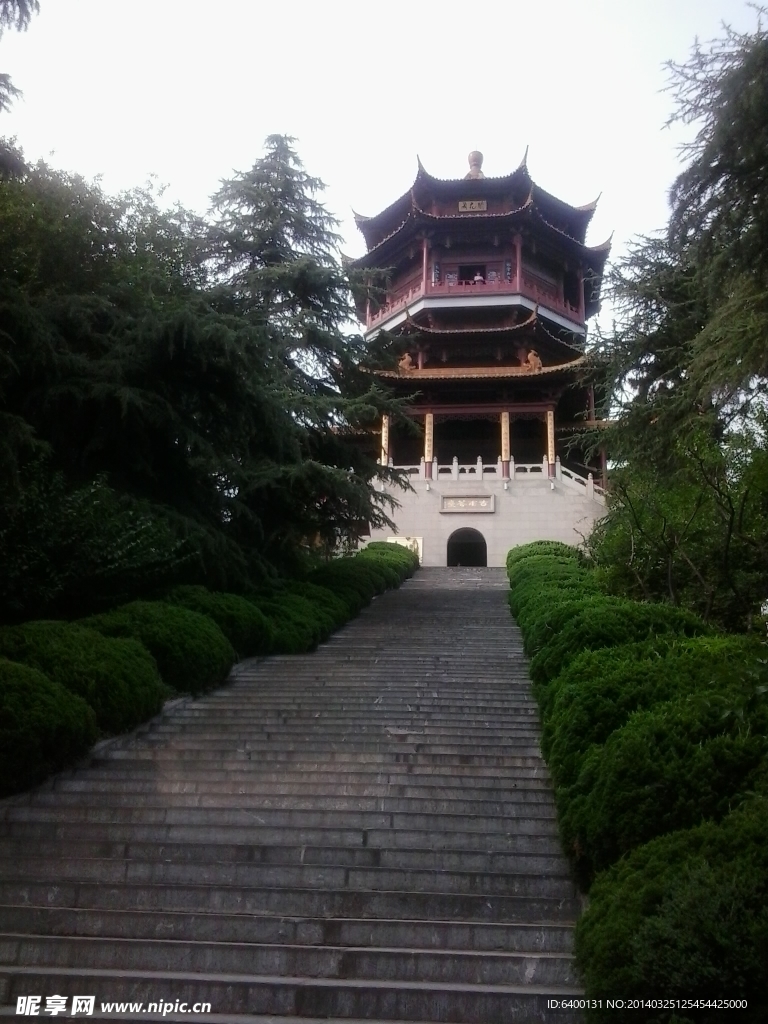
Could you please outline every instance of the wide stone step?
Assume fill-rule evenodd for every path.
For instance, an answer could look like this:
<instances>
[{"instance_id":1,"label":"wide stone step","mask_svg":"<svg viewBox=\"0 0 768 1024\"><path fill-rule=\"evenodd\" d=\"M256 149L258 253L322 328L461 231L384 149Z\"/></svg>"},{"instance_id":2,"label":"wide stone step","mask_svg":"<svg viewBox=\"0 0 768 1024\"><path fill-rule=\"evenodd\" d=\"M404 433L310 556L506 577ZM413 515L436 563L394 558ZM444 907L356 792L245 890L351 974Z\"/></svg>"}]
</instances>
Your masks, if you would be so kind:
<instances>
[{"instance_id":1,"label":"wide stone step","mask_svg":"<svg viewBox=\"0 0 768 1024\"><path fill-rule=\"evenodd\" d=\"M430 849L381 849L368 846L242 845L171 843L53 841L36 841L34 853L36 858L75 861L92 859L149 863L245 863L269 865L313 865L421 869L449 871L498 873L505 872L570 877L568 864L563 854L495 853ZM27 840L0 839L0 862L18 863L30 854Z\"/></svg>"},{"instance_id":2,"label":"wide stone step","mask_svg":"<svg viewBox=\"0 0 768 1024\"><path fill-rule=\"evenodd\" d=\"M249 887L337 889L535 896L572 898L575 894L574 883L565 875L523 873L432 870L380 867L317 865L281 865L242 863L228 864L147 862L109 859L55 860L30 856L21 861L0 860L0 880L27 880L96 881L106 883L223 885Z\"/></svg>"},{"instance_id":3,"label":"wide stone step","mask_svg":"<svg viewBox=\"0 0 768 1024\"><path fill-rule=\"evenodd\" d=\"M364 918L384 919L481 921L502 923L531 922L574 922L579 914L580 900L574 897L470 894L433 892L309 889L288 889L217 885L143 885L124 883L119 885L91 882L0 881L0 904L158 911L236 913L275 917Z\"/></svg>"},{"instance_id":4,"label":"wide stone step","mask_svg":"<svg viewBox=\"0 0 768 1024\"><path fill-rule=\"evenodd\" d=\"M160 759L208 756L218 758L244 753L258 759L262 753L274 753L277 743L282 754L321 752L369 752L395 756L404 749L410 753L448 754L472 756L476 753L484 754L492 750L502 754L533 757L540 756L539 745L533 739L501 740L485 743L456 740L451 741L437 737L431 742L429 737L409 731L390 737L374 737L366 738L356 734L336 739L323 737L321 733L282 741L276 736L274 740L266 736L254 736L246 740L239 748L236 740L229 743L222 739L201 740L197 743L183 741L155 746L150 742L137 743L135 749L136 754L147 753L151 758L157 753Z\"/></svg>"},{"instance_id":5,"label":"wide stone step","mask_svg":"<svg viewBox=\"0 0 768 1024\"><path fill-rule=\"evenodd\" d=\"M201 729L169 734L156 730L135 744L140 748L167 744L170 749L195 748L231 748L233 743L259 744L280 742L289 745L321 741L325 744L352 741L390 745L394 742L407 742L452 745L463 747L476 743L510 746L520 743L524 746L538 746L538 728L532 725L510 726L500 730L481 730L463 729L458 725L449 729L432 727L422 721L386 726L349 725L342 728L334 728L319 718L313 725L289 726L278 723L250 729L240 728Z\"/></svg>"},{"instance_id":6,"label":"wide stone step","mask_svg":"<svg viewBox=\"0 0 768 1024\"><path fill-rule=\"evenodd\" d=\"M428 950L417 948L396 948L239 943L142 939L103 938L0 934L0 962L9 966L21 964L27 967L86 968L125 971L156 971L231 974L253 973L263 975L334 979L365 979L391 981L466 983L476 985L520 985L573 986L572 956L561 953L515 953L494 951Z\"/></svg>"},{"instance_id":7,"label":"wide stone step","mask_svg":"<svg viewBox=\"0 0 768 1024\"><path fill-rule=\"evenodd\" d=\"M0 967L0 990L6 1003L15 1003L16 996L33 992L55 992L68 996L89 992L101 1000L209 1002L219 1013L341 1017L386 1021L434 1021L440 1024L507 1024L511 1021L546 1020L548 999L579 994L578 988L560 986L474 985L449 983L268 977L253 975L208 975L185 972L126 972L91 969ZM569 1024L578 1020L578 1013L558 1012L558 1023Z\"/></svg>"},{"instance_id":8,"label":"wide stone step","mask_svg":"<svg viewBox=\"0 0 768 1024\"><path fill-rule=\"evenodd\" d=\"M449 799L422 797L339 795L333 792L327 795L297 795L281 793L272 794L260 792L257 786L250 795L243 787L234 786L207 793L191 793L159 788L152 791L116 791L112 789L99 793L99 806L113 808L165 808L170 804L175 808L242 808L244 804L256 810L347 811L362 811L446 815L478 815L491 817L518 818L528 814L545 817L554 815L554 800L552 795L535 791L532 798L526 799L524 792L510 794L508 799L484 800L471 798L471 794ZM90 803L87 792L56 791L39 793L30 806L53 807L86 806ZM252 796L248 801L243 796Z\"/></svg>"},{"instance_id":9,"label":"wide stone step","mask_svg":"<svg viewBox=\"0 0 768 1024\"><path fill-rule=\"evenodd\" d=\"M188 761L218 767L225 765L236 767L240 763L254 759L263 764L270 762L280 763L303 762L312 759L330 766L342 762L352 762L356 765L375 764L403 764L466 767L496 767L508 769L520 767L534 767L545 771L545 763L539 749L515 747L516 753L501 754L469 753L446 753L436 746L424 751L404 749L380 751L366 749L355 751L340 744L338 749L322 749L314 744L301 746L297 749L278 749L214 751L176 751L164 749L132 749L117 747L110 749L105 755L94 757L93 763L152 761L156 763Z\"/></svg>"},{"instance_id":10,"label":"wide stone step","mask_svg":"<svg viewBox=\"0 0 768 1024\"><path fill-rule=\"evenodd\" d=\"M181 698L136 733L101 744L83 767L0 806L0 1015L14 1015L16 994L95 995L94 1020L204 1020L209 1024L398 1024L543 1024L553 1018L547 999L580 995L572 958L573 925L582 905L560 847L549 775L539 747L539 721L518 632L509 619L504 571L463 569L422 572L397 593L387 593L312 654L254 659L236 665L227 686L198 698ZM181 1003L211 1003L211 1014L183 1014ZM101 1001L148 1004L139 1009L101 1010ZM556 1011L558 1024L577 1024L579 1011Z\"/></svg>"},{"instance_id":11,"label":"wide stone step","mask_svg":"<svg viewBox=\"0 0 768 1024\"><path fill-rule=\"evenodd\" d=\"M501 833L558 834L554 813L536 812L527 805L521 818L424 813L392 812L287 810L264 808L246 810L241 808L142 806L135 807L107 806L100 800L98 805L90 806L76 803L64 806L58 804L15 807L8 811L7 821L52 821L185 825L246 826L255 824L280 826L355 829L400 829L426 831L431 833L476 832L483 834Z\"/></svg>"},{"instance_id":12,"label":"wide stone step","mask_svg":"<svg viewBox=\"0 0 768 1024\"><path fill-rule=\"evenodd\" d=\"M471 776L419 771L393 771L393 765L384 771L375 769L367 772L344 771L296 770L295 766L276 772L251 762L237 770L191 770L163 772L162 777L148 764L126 768L122 765L115 768L92 768L58 776L51 787L54 791L97 791L98 787L121 787L169 785L193 787L189 792L206 791L210 786L249 784L288 786L300 788L302 792L316 792L312 787L389 787L393 795L422 795L404 790L435 790L496 796L502 791L551 792L549 779L534 770L521 769L512 774L492 776Z\"/></svg>"},{"instance_id":13,"label":"wide stone step","mask_svg":"<svg viewBox=\"0 0 768 1024\"><path fill-rule=\"evenodd\" d=\"M492 806L513 798L516 803L552 805L552 793L542 787L529 787L522 783L504 789L432 786L348 783L344 781L311 783L305 781L293 782L266 782L260 779L235 782L198 782L167 780L124 780L117 777L109 780L59 780L54 788L55 792L90 794L109 793L139 797L146 795L254 795L270 800L279 798L338 797L384 798L402 801L414 800L474 802L478 811L490 811ZM292 806L290 802L280 806ZM405 809L401 803L398 809Z\"/></svg>"},{"instance_id":14,"label":"wide stone step","mask_svg":"<svg viewBox=\"0 0 768 1024\"><path fill-rule=\"evenodd\" d=\"M332 764L322 761L294 761L282 765L264 764L245 759L230 767L184 765L176 768L171 764L163 766L162 773L152 760L112 763L102 757L99 762L73 772L61 773L51 788L56 788L59 779L149 779L154 778L208 781L237 781L258 778L270 781L301 780L310 775L320 780L326 777L333 781L403 783L443 785L472 788L476 786L502 788L510 784L540 786L552 790L548 772L542 760L532 766L505 768L493 766L461 766L395 763L357 763L353 761L337 761Z\"/></svg>"},{"instance_id":15,"label":"wide stone step","mask_svg":"<svg viewBox=\"0 0 768 1024\"><path fill-rule=\"evenodd\" d=\"M360 919L278 918L241 914L191 913L38 907L17 905L0 907L0 912L6 929L15 933L70 936L171 939L189 941L274 943L286 945L315 945L437 949L553 953L571 953L573 934L571 924L502 924L465 921L424 921Z\"/></svg>"},{"instance_id":16,"label":"wide stone step","mask_svg":"<svg viewBox=\"0 0 768 1024\"><path fill-rule=\"evenodd\" d=\"M548 827L537 833L505 832L490 834L482 831L441 833L437 835L429 830L309 828L259 825L245 826L210 826L118 824L108 822L79 822L75 824L46 821L18 821L0 825L0 835L28 843L80 841L126 843L210 844L214 849L224 842L241 849L280 845L295 848L368 848L382 850L424 850L492 853L497 852L551 854L559 853L561 849L556 830L547 822Z\"/></svg>"}]
</instances>

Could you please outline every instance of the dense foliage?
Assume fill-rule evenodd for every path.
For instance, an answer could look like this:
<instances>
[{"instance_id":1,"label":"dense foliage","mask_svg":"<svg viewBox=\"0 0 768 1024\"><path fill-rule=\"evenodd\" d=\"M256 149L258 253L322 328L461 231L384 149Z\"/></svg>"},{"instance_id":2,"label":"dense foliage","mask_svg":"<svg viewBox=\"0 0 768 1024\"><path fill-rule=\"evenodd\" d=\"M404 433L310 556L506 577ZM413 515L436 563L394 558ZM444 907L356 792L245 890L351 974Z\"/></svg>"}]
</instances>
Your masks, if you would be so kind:
<instances>
[{"instance_id":1,"label":"dense foliage","mask_svg":"<svg viewBox=\"0 0 768 1024\"><path fill-rule=\"evenodd\" d=\"M135 601L107 612L83 620L83 625L108 637L128 638L140 642L156 661L163 681L166 685L179 692L197 694L222 684L236 658L234 649L214 620L207 615L165 602Z\"/></svg>"},{"instance_id":2,"label":"dense foliage","mask_svg":"<svg viewBox=\"0 0 768 1024\"><path fill-rule=\"evenodd\" d=\"M509 556L510 600L535 670L535 692L541 708L544 752L552 772L562 839L591 902L578 927L577 954L590 997L672 996L748 997L757 1022L759 998L766 998L764 895L768 886L764 849L766 804L754 794L765 793L768 782L768 679L765 643L751 636L716 633L690 613L672 606L607 597L602 591L606 573L590 565L578 551L533 544L514 549ZM745 844L731 866L730 854L740 840ZM722 1018L714 1014L691 1018L714 1023ZM671 1022L669 1012L643 1018ZM738 917L744 919L744 933L738 934Z\"/></svg>"},{"instance_id":3,"label":"dense foliage","mask_svg":"<svg viewBox=\"0 0 768 1024\"><path fill-rule=\"evenodd\" d=\"M207 221L179 208L163 210L151 188L109 197L98 186L39 164L0 184L0 561L7 568L0 589L0 621L87 614L136 598L160 596L174 584L196 584L243 593L280 571L295 573L311 551L332 549L339 539L386 522L387 498L370 482L379 469L361 437L385 409L398 416L398 409L360 368L366 345L346 327L352 320L350 284L340 266L333 220L317 198L323 184L306 174L288 139L274 136L252 169L222 184Z\"/></svg>"},{"instance_id":4,"label":"dense foliage","mask_svg":"<svg viewBox=\"0 0 768 1024\"><path fill-rule=\"evenodd\" d=\"M589 995L596 999L662 997L666 999L745 999L749 1008L682 1012L673 1017L669 1011L648 1012L641 1018L647 1024L676 1020L724 1024L735 1019L752 1024L763 1024L768 1008L766 984L766 950L768 946L768 803L759 795L725 817L720 823L706 822L691 829L674 831L638 848L612 868L598 876L590 892L590 908L576 927L576 955ZM638 1020L638 1011L594 1009L589 1018L628 1024Z\"/></svg>"},{"instance_id":5,"label":"dense foliage","mask_svg":"<svg viewBox=\"0 0 768 1024\"><path fill-rule=\"evenodd\" d=\"M50 774L70 765L86 753L98 735L98 728L93 710L84 700L36 669L0 657L0 798L42 782Z\"/></svg>"},{"instance_id":6,"label":"dense foliage","mask_svg":"<svg viewBox=\"0 0 768 1024\"><path fill-rule=\"evenodd\" d=\"M202 586L185 585L174 588L165 599L170 603L206 615L214 621L231 644L239 658L271 653L274 641L273 630L268 618L252 603L240 596L226 593L212 593Z\"/></svg>"},{"instance_id":7,"label":"dense foliage","mask_svg":"<svg viewBox=\"0 0 768 1024\"><path fill-rule=\"evenodd\" d=\"M670 87L677 105L671 119L695 126L695 136L685 148L686 166L672 187L670 221L663 235L639 240L611 275L613 297L618 314L616 330L601 339L594 353L600 379L606 386L606 414L615 424L598 439L612 452L610 515L589 542L593 557L604 567L611 592L678 604L730 629L744 630L753 625L768 595L768 411L765 400L768 371L765 340L768 329L768 149L768 35L761 26L751 35L729 31L709 46L697 45L688 61L670 67Z\"/></svg>"},{"instance_id":8,"label":"dense foliage","mask_svg":"<svg viewBox=\"0 0 768 1024\"><path fill-rule=\"evenodd\" d=\"M93 710L100 729L107 733L117 733L129 730L153 715L160 709L166 692L161 683L155 662L145 648L131 639L112 639L76 623L36 621L0 629L0 655L38 670L72 693L82 697Z\"/></svg>"}]
</instances>

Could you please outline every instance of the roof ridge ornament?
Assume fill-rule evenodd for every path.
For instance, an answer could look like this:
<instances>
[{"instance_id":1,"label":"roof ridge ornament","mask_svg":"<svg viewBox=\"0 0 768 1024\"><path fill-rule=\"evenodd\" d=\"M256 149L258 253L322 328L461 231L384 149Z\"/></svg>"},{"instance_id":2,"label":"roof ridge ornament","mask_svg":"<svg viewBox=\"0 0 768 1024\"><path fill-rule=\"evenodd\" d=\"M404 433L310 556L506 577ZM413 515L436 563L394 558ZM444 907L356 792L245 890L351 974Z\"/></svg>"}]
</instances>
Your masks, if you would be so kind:
<instances>
[{"instance_id":1,"label":"roof ridge ornament","mask_svg":"<svg viewBox=\"0 0 768 1024\"><path fill-rule=\"evenodd\" d=\"M529 145L526 145L525 151L522 159L517 169L518 171L523 170L527 170L527 164L529 149Z\"/></svg>"},{"instance_id":2,"label":"roof ridge ornament","mask_svg":"<svg viewBox=\"0 0 768 1024\"><path fill-rule=\"evenodd\" d=\"M485 176L482 170L483 156L482 152L478 151L473 151L468 154L468 159L470 170L465 176L465 180L470 179L483 179Z\"/></svg>"}]
</instances>

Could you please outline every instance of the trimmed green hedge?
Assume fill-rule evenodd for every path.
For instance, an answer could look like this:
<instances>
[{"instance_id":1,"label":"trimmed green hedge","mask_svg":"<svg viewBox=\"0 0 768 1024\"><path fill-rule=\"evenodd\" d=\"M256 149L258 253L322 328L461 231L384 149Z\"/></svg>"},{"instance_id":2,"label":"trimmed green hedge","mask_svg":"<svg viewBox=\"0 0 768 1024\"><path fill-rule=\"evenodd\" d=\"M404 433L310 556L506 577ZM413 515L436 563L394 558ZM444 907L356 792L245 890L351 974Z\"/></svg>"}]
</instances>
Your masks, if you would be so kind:
<instances>
[{"instance_id":1,"label":"trimmed green hedge","mask_svg":"<svg viewBox=\"0 0 768 1024\"><path fill-rule=\"evenodd\" d=\"M108 734L128 731L160 711L166 691L161 683L154 660L140 644L132 640L110 639L83 625L54 621L38 621L0 629L0 655L37 669L72 693L82 698L94 710L99 727Z\"/></svg>"},{"instance_id":2,"label":"trimmed green hedge","mask_svg":"<svg viewBox=\"0 0 768 1024\"><path fill-rule=\"evenodd\" d=\"M174 588L165 598L168 603L206 615L216 623L241 658L270 653L274 645L274 632L270 621L256 605L241 596L220 592L212 592L201 586L185 585Z\"/></svg>"},{"instance_id":3,"label":"trimmed green hedge","mask_svg":"<svg viewBox=\"0 0 768 1024\"><path fill-rule=\"evenodd\" d=\"M155 658L164 682L177 691L198 694L221 684L226 678L237 657L233 647L213 620L206 615L163 602L134 601L108 612L85 619L82 624L109 637L132 638L139 641Z\"/></svg>"},{"instance_id":4,"label":"trimmed green hedge","mask_svg":"<svg viewBox=\"0 0 768 1024\"><path fill-rule=\"evenodd\" d=\"M509 553L510 603L523 634L542 714L544 751L554 777L562 837L585 886L590 886L590 907L577 929L577 954L589 998L648 996L740 996L750 999L750 1011L737 1016L756 1022L768 1018L768 915L765 910L768 889L768 807L761 796L768 785L768 696L765 644L749 637L718 635L694 616L671 607L608 597L602 593L602 576L578 557L532 545ZM733 1012L680 1014L650 1011L642 1016L645 1022L726 1022ZM594 1009L592 1019L634 1022L638 1012Z\"/></svg>"},{"instance_id":5,"label":"trimmed green hedge","mask_svg":"<svg viewBox=\"0 0 768 1024\"><path fill-rule=\"evenodd\" d=\"M551 680L561 672L581 651L621 645L668 633L690 637L710 633L710 629L694 614L670 606L646 604L625 599L591 595L584 598L577 609L566 603L558 607L549 619L548 627L551 634L532 659L530 668L532 680L539 682Z\"/></svg>"},{"instance_id":6,"label":"trimmed green hedge","mask_svg":"<svg viewBox=\"0 0 768 1024\"><path fill-rule=\"evenodd\" d=\"M34 668L0 658L0 798L37 785L51 774L71 764L86 753L98 736L96 717L91 707L82 699Z\"/></svg>"},{"instance_id":7,"label":"trimmed green hedge","mask_svg":"<svg viewBox=\"0 0 768 1024\"><path fill-rule=\"evenodd\" d=\"M748 1010L679 1011L673 1019L672 1011L643 1012L592 1009L587 1019L621 1024L678 1021L718 1024L736 1020L751 1024L763 1024L768 1015L768 799L759 795L725 817L719 824L710 822L652 840L597 877L590 893L590 905L577 924L575 951L588 996L593 999L646 997L691 998L731 998L748 1000Z\"/></svg>"},{"instance_id":8,"label":"trimmed green hedge","mask_svg":"<svg viewBox=\"0 0 768 1024\"><path fill-rule=\"evenodd\" d=\"M273 652L283 654L297 654L311 651L331 633L332 626L318 604L296 594L277 592L270 596L258 598L258 606L271 622L274 638Z\"/></svg>"},{"instance_id":9,"label":"trimmed green hedge","mask_svg":"<svg viewBox=\"0 0 768 1024\"><path fill-rule=\"evenodd\" d=\"M537 541L518 546L509 550L506 559L506 571L511 575L512 568L517 566L522 562L530 558L540 556L553 556L561 558L568 558L579 562L584 558L577 548L558 541Z\"/></svg>"},{"instance_id":10,"label":"trimmed green hedge","mask_svg":"<svg viewBox=\"0 0 768 1024\"><path fill-rule=\"evenodd\" d=\"M274 652L289 654L301 653L314 648L348 620L356 615L376 596L388 588L397 586L414 571L418 564L418 558L403 546L386 543L372 544L355 556L335 559L315 568L304 581L276 581L269 589L249 595L249 599L270 619L275 633Z\"/></svg>"},{"instance_id":11,"label":"trimmed green hedge","mask_svg":"<svg viewBox=\"0 0 768 1024\"><path fill-rule=\"evenodd\" d=\"M768 750L768 701L756 695L755 689L734 685L728 690L688 694L633 714L624 726L611 733L604 744L590 748L574 785L556 791L564 847L572 853L581 877L588 883L594 872L610 865L623 854L666 832L697 825L706 818L720 819L759 778Z\"/></svg>"},{"instance_id":12,"label":"trimmed green hedge","mask_svg":"<svg viewBox=\"0 0 768 1024\"><path fill-rule=\"evenodd\" d=\"M733 676L734 665L743 665L762 654L762 646L751 638L736 636L719 636L688 639L668 635L639 643L580 653L543 691L541 703L544 718L543 749L557 785L569 785L575 781L586 753L592 745L604 743L611 733L625 724L632 713L684 694L709 689L722 689Z\"/></svg>"}]
</instances>

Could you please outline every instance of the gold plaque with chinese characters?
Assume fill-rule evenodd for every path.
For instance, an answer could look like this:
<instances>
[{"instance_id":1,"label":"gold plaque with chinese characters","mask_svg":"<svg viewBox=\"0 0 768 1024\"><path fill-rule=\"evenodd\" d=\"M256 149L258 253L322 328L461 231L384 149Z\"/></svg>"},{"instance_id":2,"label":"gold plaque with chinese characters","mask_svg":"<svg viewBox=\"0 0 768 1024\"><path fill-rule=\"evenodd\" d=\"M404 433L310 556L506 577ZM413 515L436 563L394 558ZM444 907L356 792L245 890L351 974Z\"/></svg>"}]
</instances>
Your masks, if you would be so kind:
<instances>
[{"instance_id":1,"label":"gold plaque with chinese characters","mask_svg":"<svg viewBox=\"0 0 768 1024\"><path fill-rule=\"evenodd\" d=\"M494 513L494 495L490 494L480 495L442 496L439 512L444 513Z\"/></svg>"},{"instance_id":2,"label":"gold plaque with chinese characters","mask_svg":"<svg viewBox=\"0 0 768 1024\"><path fill-rule=\"evenodd\" d=\"M458 202L458 212L483 212L487 211L487 200L465 200Z\"/></svg>"}]
</instances>

